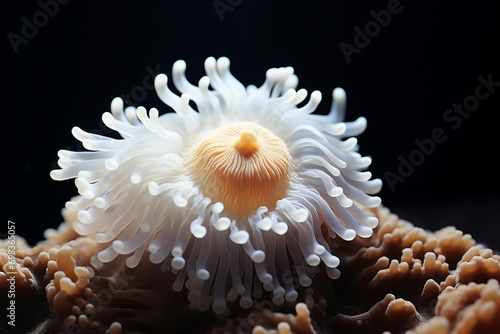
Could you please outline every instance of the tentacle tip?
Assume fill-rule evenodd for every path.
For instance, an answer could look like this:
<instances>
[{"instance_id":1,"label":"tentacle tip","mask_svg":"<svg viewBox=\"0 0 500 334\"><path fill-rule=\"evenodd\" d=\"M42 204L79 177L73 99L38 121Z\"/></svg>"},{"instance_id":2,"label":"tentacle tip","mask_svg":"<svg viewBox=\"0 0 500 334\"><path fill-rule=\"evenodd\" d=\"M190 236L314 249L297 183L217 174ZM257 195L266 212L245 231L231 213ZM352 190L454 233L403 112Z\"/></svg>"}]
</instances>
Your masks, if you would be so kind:
<instances>
[{"instance_id":1,"label":"tentacle tip","mask_svg":"<svg viewBox=\"0 0 500 334\"><path fill-rule=\"evenodd\" d=\"M105 263L107 262L106 259L105 254L104 256L103 252L99 252L97 255L97 259L101 262Z\"/></svg>"},{"instance_id":2,"label":"tentacle tip","mask_svg":"<svg viewBox=\"0 0 500 334\"><path fill-rule=\"evenodd\" d=\"M285 298L288 302L293 302L297 300L298 296L298 292L294 290L293 290L286 293Z\"/></svg>"},{"instance_id":3,"label":"tentacle tip","mask_svg":"<svg viewBox=\"0 0 500 334\"><path fill-rule=\"evenodd\" d=\"M219 214L223 211L224 207L223 203L219 202L215 203L212 207L212 212L215 214Z\"/></svg>"},{"instance_id":4,"label":"tentacle tip","mask_svg":"<svg viewBox=\"0 0 500 334\"><path fill-rule=\"evenodd\" d=\"M275 233L279 235L284 235L288 230L288 225L285 223L276 223L272 228Z\"/></svg>"},{"instance_id":5,"label":"tentacle tip","mask_svg":"<svg viewBox=\"0 0 500 334\"><path fill-rule=\"evenodd\" d=\"M113 240L112 246L115 251L121 254L123 254L124 248L124 242L120 240L115 240L114 242Z\"/></svg>"},{"instance_id":6,"label":"tentacle tip","mask_svg":"<svg viewBox=\"0 0 500 334\"><path fill-rule=\"evenodd\" d=\"M345 103L346 99L346 93L344 89L340 87L336 87L332 92L332 96L335 102L336 103L340 104L341 103Z\"/></svg>"},{"instance_id":7,"label":"tentacle tip","mask_svg":"<svg viewBox=\"0 0 500 334\"><path fill-rule=\"evenodd\" d=\"M271 68L266 71L266 79L272 82L278 80L279 76L279 70L276 68Z\"/></svg>"},{"instance_id":8,"label":"tentacle tip","mask_svg":"<svg viewBox=\"0 0 500 334\"><path fill-rule=\"evenodd\" d=\"M379 193L383 186L383 182L381 179L377 178L370 181L370 182L372 185L372 190L371 188L369 194L374 194ZM370 172L370 176L371 178L371 174Z\"/></svg>"},{"instance_id":9,"label":"tentacle tip","mask_svg":"<svg viewBox=\"0 0 500 334\"><path fill-rule=\"evenodd\" d=\"M369 217L364 223L364 225L372 229L376 228L377 227L379 222L378 218L374 217Z\"/></svg>"},{"instance_id":10,"label":"tentacle tip","mask_svg":"<svg viewBox=\"0 0 500 334\"><path fill-rule=\"evenodd\" d=\"M133 257L128 257L125 262L127 267L132 269L136 267L137 267L140 261Z\"/></svg>"},{"instance_id":11,"label":"tentacle tip","mask_svg":"<svg viewBox=\"0 0 500 334\"><path fill-rule=\"evenodd\" d=\"M219 72L224 72L228 70L230 65L230 61L228 57L222 56L217 59L217 68Z\"/></svg>"},{"instance_id":12,"label":"tentacle tip","mask_svg":"<svg viewBox=\"0 0 500 334\"><path fill-rule=\"evenodd\" d=\"M196 274L198 278L205 281L209 279L210 277L210 272L208 270L204 269L201 269L197 271Z\"/></svg>"},{"instance_id":13,"label":"tentacle tip","mask_svg":"<svg viewBox=\"0 0 500 334\"><path fill-rule=\"evenodd\" d=\"M177 207L182 208L186 207L188 203L188 201L186 199L179 195L178 195L174 197L174 203Z\"/></svg>"},{"instance_id":14,"label":"tentacle tip","mask_svg":"<svg viewBox=\"0 0 500 334\"><path fill-rule=\"evenodd\" d=\"M175 62L174 63L172 67L172 70L174 74L183 74L187 66L186 62L183 60L178 60Z\"/></svg>"},{"instance_id":15,"label":"tentacle tip","mask_svg":"<svg viewBox=\"0 0 500 334\"><path fill-rule=\"evenodd\" d=\"M61 170L52 170L49 175L50 175L50 177L54 180L59 181L57 180L62 180L61 175Z\"/></svg>"},{"instance_id":16,"label":"tentacle tip","mask_svg":"<svg viewBox=\"0 0 500 334\"><path fill-rule=\"evenodd\" d=\"M320 91L316 90L312 92L310 96L310 99L317 104L319 104L321 102L322 98L322 93Z\"/></svg>"},{"instance_id":17,"label":"tentacle tip","mask_svg":"<svg viewBox=\"0 0 500 334\"><path fill-rule=\"evenodd\" d=\"M266 285L270 285L269 286L266 290L267 291L271 291L273 288L272 284L271 284L273 280L273 276L267 272L260 277L261 282L264 284L264 288L266 288Z\"/></svg>"},{"instance_id":18,"label":"tentacle tip","mask_svg":"<svg viewBox=\"0 0 500 334\"><path fill-rule=\"evenodd\" d=\"M341 276L341 272L337 268L333 268L328 271L328 276L332 279L337 279Z\"/></svg>"},{"instance_id":19,"label":"tentacle tip","mask_svg":"<svg viewBox=\"0 0 500 334\"><path fill-rule=\"evenodd\" d=\"M314 253L318 255L321 255L325 253L326 249L324 246L317 244L314 248Z\"/></svg>"},{"instance_id":20,"label":"tentacle tip","mask_svg":"<svg viewBox=\"0 0 500 334\"><path fill-rule=\"evenodd\" d=\"M175 281L173 285L172 286L172 290L176 292L178 292L182 291L183 285L181 282Z\"/></svg>"},{"instance_id":21,"label":"tentacle tip","mask_svg":"<svg viewBox=\"0 0 500 334\"><path fill-rule=\"evenodd\" d=\"M123 114L124 109L124 104L123 100L120 97L116 97L111 101L110 106L111 113L114 118L120 118ZM108 126L108 123L105 122L110 119L109 118L109 117L104 115L107 113L103 113L102 118L104 124ZM105 120L105 117L107 117L107 120Z\"/></svg>"},{"instance_id":22,"label":"tentacle tip","mask_svg":"<svg viewBox=\"0 0 500 334\"><path fill-rule=\"evenodd\" d=\"M185 266L186 262L184 258L182 257L174 257L171 262L172 268L173 268L177 270L181 270Z\"/></svg>"},{"instance_id":23,"label":"tentacle tip","mask_svg":"<svg viewBox=\"0 0 500 334\"><path fill-rule=\"evenodd\" d=\"M371 197L367 206L370 208L374 208L380 206L382 201L380 197L376 196L372 196L374 197Z\"/></svg>"},{"instance_id":24,"label":"tentacle tip","mask_svg":"<svg viewBox=\"0 0 500 334\"><path fill-rule=\"evenodd\" d=\"M103 233L99 233L95 235L95 240L99 243L105 243L109 241L106 235L106 234Z\"/></svg>"},{"instance_id":25,"label":"tentacle tip","mask_svg":"<svg viewBox=\"0 0 500 334\"><path fill-rule=\"evenodd\" d=\"M355 230L351 229L347 229L341 236L343 240L349 241L353 240L356 236L357 235Z\"/></svg>"},{"instance_id":26,"label":"tentacle tip","mask_svg":"<svg viewBox=\"0 0 500 334\"><path fill-rule=\"evenodd\" d=\"M141 176L137 174L132 174L130 178L131 183L135 184L139 184L142 180Z\"/></svg>"},{"instance_id":27,"label":"tentacle tip","mask_svg":"<svg viewBox=\"0 0 500 334\"><path fill-rule=\"evenodd\" d=\"M77 219L82 223L87 224L91 222L92 221L92 217L88 211L86 210L81 210L77 212Z\"/></svg>"},{"instance_id":28,"label":"tentacle tip","mask_svg":"<svg viewBox=\"0 0 500 334\"><path fill-rule=\"evenodd\" d=\"M303 277L301 280L299 277L299 283L302 285L300 286L306 287L310 286L312 283L312 279L309 277Z\"/></svg>"},{"instance_id":29,"label":"tentacle tip","mask_svg":"<svg viewBox=\"0 0 500 334\"><path fill-rule=\"evenodd\" d=\"M155 77L154 82L155 88L158 89L163 88L168 82L168 76L162 73L160 74L159 74Z\"/></svg>"},{"instance_id":30,"label":"tentacle tip","mask_svg":"<svg viewBox=\"0 0 500 334\"><path fill-rule=\"evenodd\" d=\"M262 263L265 259L265 254L264 252L260 250L255 250L251 256L252 260L256 263Z\"/></svg>"},{"instance_id":31,"label":"tentacle tip","mask_svg":"<svg viewBox=\"0 0 500 334\"><path fill-rule=\"evenodd\" d=\"M203 238L206 234L207 233L207 229L205 227L201 226L197 225L199 226L191 226L190 231L191 229L191 232L195 238L199 239Z\"/></svg>"},{"instance_id":32,"label":"tentacle tip","mask_svg":"<svg viewBox=\"0 0 500 334\"><path fill-rule=\"evenodd\" d=\"M210 78L208 76L204 76L199 80L198 84L199 88L203 90L207 90L210 84Z\"/></svg>"},{"instance_id":33,"label":"tentacle tip","mask_svg":"<svg viewBox=\"0 0 500 334\"><path fill-rule=\"evenodd\" d=\"M240 300L240 306L244 309L248 309L252 307L253 306L253 302L251 298L247 297L242 297Z\"/></svg>"},{"instance_id":34,"label":"tentacle tip","mask_svg":"<svg viewBox=\"0 0 500 334\"><path fill-rule=\"evenodd\" d=\"M86 199L94 199L95 197L95 193L93 191L89 190L85 190L81 195Z\"/></svg>"},{"instance_id":35,"label":"tentacle tip","mask_svg":"<svg viewBox=\"0 0 500 334\"><path fill-rule=\"evenodd\" d=\"M114 115L109 112L105 112L101 115L101 119L106 126L108 126L113 119L115 119ZM116 110L119 108L117 107L115 102L114 106L112 101L112 110ZM123 102L122 103L123 105Z\"/></svg>"},{"instance_id":36,"label":"tentacle tip","mask_svg":"<svg viewBox=\"0 0 500 334\"><path fill-rule=\"evenodd\" d=\"M257 224L257 227L261 230L265 231L269 231L272 227L272 222L270 218L269 217L265 217L264 219Z\"/></svg>"},{"instance_id":37,"label":"tentacle tip","mask_svg":"<svg viewBox=\"0 0 500 334\"><path fill-rule=\"evenodd\" d=\"M216 59L212 56L211 56L207 58L204 63L205 70L207 73L212 72L215 70L216 64Z\"/></svg>"},{"instance_id":38,"label":"tentacle tip","mask_svg":"<svg viewBox=\"0 0 500 334\"><path fill-rule=\"evenodd\" d=\"M148 186L148 190L151 195L153 196L157 196L160 192L158 184L155 182L150 182Z\"/></svg>"},{"instance_id":39,"label":"tentacle tip","mask_svg":"<svg viewBox=\"0 0 500 334\"><path fill-rule=\"evenodd\" d=\"M327 194L332 197L338 197L343 194L343 188L337 186L337 187L332 188L327 190Z\"/></svg>"},{"instance_id":40,"label":"tentacle tip","mask_svg":"<svg viewBox=\"0 0 500 334\"><path fill-rule=\"evenodd\" d=\"M318 255L314 254L310 254L306 259L306 263L310 266L314 266L312 267L319 265L321 261Z\"/></svg>"},{"instance_id":41,"label":"tentacle tip","mask_svg":"<svg viewBox=\"0 0 500 334\"><path fill-rule=\"evenodd\" d=\"M107 170L111 171L115 171L119 167L119 163L118 163L113 159L107 159L105 162L105 166Z\"/></svg>"},{"instance_id":42,"label":"tentacle tip","mask_svg":"<svg viewBox=\"0 0 500 334\"><path fill-rule=\"evenodd\" d=\"M221 314L225 312L227 307L226 308L226 304L224 300L215 300L212 306L212 310L217 314Z\"/></svg>"},{"instance_id":43,"label":"tentacle tip","mask_svg":"<svg viewBox=\"0 0 500 334\"><path fill-rule=\"evenodd\" d=\"M357 235L358 235L363 238L368 238L372 236L373 234L373 230L371 228L363 226L357 231Z\"/></svg>"},{"instance_id":44,"label":"tentacle tip","mask_svg":"<svg viewBox=\"0 0 500 334\"><path fill-rule=\"evenodd\" d=\"M123 99L120 97L115 97L111 102L111 109L114 110L118 110L122 108L123 106Z\"/></svg>"},{"instance_id":45,"label":"tentacle tip","mask_svg":"<svg viewBox=\"0 0 500 334\"><path fill-rule=\"evenodd\" d=\"M305 222L309 216L309 211L305 209L300 209L295 212L294 217L295 220L300 223Z\"/></svg>"},{"instance_id":46,"label":"tentacle tip","mask_svg":"<svg viewBox=\"0 0 500 334\"><path fill-rule=\"evenodd\" d=\"M285 296L286 292L284 288L280 286L280 287L277 288L273 290L273 295L276 297L281 297Z\"/></svg>"},{"instance_id":47,"label":"tentacle tip","mask_svg":"<svg viewBox=\"0 0 500 334\"><path fill-rule=\"evenodd\" d=\"M222 217L218 219L213 224L213 226L219 231L223 231L227 230L230 227L231 221L229 218L225 217Z\"/></svg>"},{"instance_id":48,"label":"tentacle tip","mask_svg":"<svg viewBox=\"0 0 500 334\"><path fill-rule=\"evenodd\" d=\"M230 238L234 243L242 245L249 241L249 236L248 232L244 231L237 231L239 232L232 233L230 234Z\"/></svg>"}]
</instances>

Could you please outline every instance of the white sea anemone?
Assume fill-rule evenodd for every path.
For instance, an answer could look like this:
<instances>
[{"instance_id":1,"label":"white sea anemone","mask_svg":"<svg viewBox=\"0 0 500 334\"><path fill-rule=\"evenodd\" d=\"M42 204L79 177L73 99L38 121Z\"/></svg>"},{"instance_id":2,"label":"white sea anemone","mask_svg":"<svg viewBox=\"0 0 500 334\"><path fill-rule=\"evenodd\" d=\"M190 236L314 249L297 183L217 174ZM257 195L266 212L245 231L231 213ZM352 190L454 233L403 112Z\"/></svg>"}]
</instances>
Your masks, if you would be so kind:
<instances>
[{"instance_id":1,"label":"white sea anemone","mask_svg":"<svg viewBox=\"0 0 500 334\"><path fill-rule=\"evenodd\" d=\"M191 306L206 311L211 306L216 313L225 312L227 300L239 300L241 307L250 308L254 296L264 289L273 293L273 303L296 300L295 276L303 287L310 285L312 272L323 262L330 277L337 278L339 259L333 255L323 233L349 240L356 236L369 237L378 220L362 212L361 207L377 207L380 203L380 198L369 196L380 191L380 179L370 180L372 174L366 170L372 159L359 155L356 137L366 128L366 119L362 117L353 122L343 122L346 102L345 91L338 87L333 92L334 103L328 116L312 115L321 100L321 93L314 90L305 106L297 107L308 96L305 89L296 90L298 80L291 67L269 69L262 87L244 86L231 75L227 57L205 60L206 74L195 87L185 77L186 63L181 60L173 65L173 84L183 95L177 96L167 87L167 75L159 74L155 80L155 87L161 100L176 112L160 116L157 109L127 107L124 111L122 99L116 98L111 102L111 112L103 113L102 120L106 126L118 132L124 138L119 140L73 128L72 133L90 151L78 152L63 150L58 152L61 169L50 172L54 180L75 179L80 198L65 204L68 209L78 213L73 228L82 235L94 235L99 243L111 244L96 257L105 264L121 254L129 255L126 265L135 268L146 250L152 263L163 263L161 268L178 274L173 289L180 290L186 285ZM190 99L196 104L196 111L189 104Z\"/></svg>"}]
</instances>

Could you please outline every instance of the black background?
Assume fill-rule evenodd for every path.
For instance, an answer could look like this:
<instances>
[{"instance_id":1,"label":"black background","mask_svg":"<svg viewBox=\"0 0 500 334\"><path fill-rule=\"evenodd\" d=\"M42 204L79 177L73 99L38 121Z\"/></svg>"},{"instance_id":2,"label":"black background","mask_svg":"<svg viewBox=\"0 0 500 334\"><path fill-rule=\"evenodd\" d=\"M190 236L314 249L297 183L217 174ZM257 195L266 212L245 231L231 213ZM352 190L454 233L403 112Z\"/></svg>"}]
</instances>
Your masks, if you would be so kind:
<instances>
[{"instance_id":1,"label":"black background","mask_svg":"<svg viewBox=\"0 0 500 334\"><path fill-rule=\"evenodd\" d=\"M368 129L359 139L361 154L373 156L371 171L386 182L380 194L385 205L405 219L430 230L453 224L478 240L499 250L500 220L498 113L500 97L500 88L487 99L454 131L443 119L444 111L474 94L479 75L500 82L495 50L499 43L498 15L493 9L493 1L400 1L401 12L391 16L391 21L370 39L369 43L347 61L339 45L343 42L354 45L355 27L362 29L375 18L369 12L386 9L389 1L270 1L258 0L186 1L73 1L59 5L52 18L41 13L43 5L36 1L18 1L3 10L5 25L2 44L4 57L4 142L8 152L4 162L6 217L16 223L16 230L32 244L42 239L43 230L61 223L60 208L77 191L72 181L57 182L50 179L49 172L55 167L59 148L79 148L70 131L75 124L88 131L106 133L99 118L116 95L136 93L128 102L168 110L151 90L145 96L139 96L144 78L150 84L147 67L169 73L175 60L183 59L188 63L187 76L195 85L203 73L203 60L209 56L228 56L232 63L231 72L245 84L262 84L266 70L271 67L293 66L299 78L299 88L322 91L324 97L318 112L328 112L333 88L340 86L346 90L348 98L347 121L364 115L368 120ZM434 128L442 128L448 138L408 176L391 190L387 183L386 172L398 173L399 157L408 158L417 147L413 141L429 139ZM38 31L15 47L8 37L22 36L25 22L38 22Z\"/></svg>"}]
</instances>

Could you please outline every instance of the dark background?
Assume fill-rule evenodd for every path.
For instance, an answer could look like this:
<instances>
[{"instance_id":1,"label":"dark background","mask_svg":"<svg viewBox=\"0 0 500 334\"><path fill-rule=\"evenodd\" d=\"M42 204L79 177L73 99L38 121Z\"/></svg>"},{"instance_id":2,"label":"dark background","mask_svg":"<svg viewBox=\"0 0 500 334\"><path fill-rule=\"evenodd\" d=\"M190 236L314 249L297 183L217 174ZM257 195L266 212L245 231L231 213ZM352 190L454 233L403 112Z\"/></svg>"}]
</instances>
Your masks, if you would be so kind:
<instances>
[{"instance_id":1,"label":"dark background","mask_svg":"<svg viewBox=\"0 0 500 334\"><path fill-rule=\"evenodd\" d=\"M245 84L262 84L266 70L271 67L293 66L299 78L299 88L322 91L324 97L318 112L328 112L333 88L340 86L346 90L348 98L347 121L364 115L368 120L368 129L359 139L362 154L373 156L371 171L386 182L380 194L385 205L405 219L430 230L453 225L494 248L500 249L500 218L498 117L500 96L500 87L454 130L442 119L445 111L474 93L480 76L500 82L500 74L494 49L499 43L498 17L493 9L493 1L417 1L401 0L400 13L391 16L391 21L371 38L368 44L352 55L349 64L339 45L344 42L354 46L355 27L365 30L365 25L374 19L370 12L386 9L390 1L270 1L258 0L186 1L71 1L48 8L52 16L41 14L44 3L53 4L53 0L11 2L3 11L5 26L3 35L4 95L4 141L7 151L4 167L6 205L5 216L16 223L16 231L32 244L42 239L44 229L57 226L62 221L60 210L68 199L77 193L73 181L57 182L50 179L49 172L55 167L59 148L74 149L80 147L69 131L75 124L86 130L107 134L99 118L115 96L130 94L129 103L159 108L162 113L168 110L148 87L151 83L147 68L168 74L175 60L184 59L188 65L187 76L195 85L203 73L203 60L209 56L228 56L232 62L232 73ZM413 141L429 139L434 128L442 128L447 138L403 181L389 188L386 177L388 171L397 174L400 156L407 159L417 147ZM15 35L24 39L23 34L33 35L16 46L10 40ZM37 32L27 30L26 23L38 22Z\"/></svg>"}]
</instances>

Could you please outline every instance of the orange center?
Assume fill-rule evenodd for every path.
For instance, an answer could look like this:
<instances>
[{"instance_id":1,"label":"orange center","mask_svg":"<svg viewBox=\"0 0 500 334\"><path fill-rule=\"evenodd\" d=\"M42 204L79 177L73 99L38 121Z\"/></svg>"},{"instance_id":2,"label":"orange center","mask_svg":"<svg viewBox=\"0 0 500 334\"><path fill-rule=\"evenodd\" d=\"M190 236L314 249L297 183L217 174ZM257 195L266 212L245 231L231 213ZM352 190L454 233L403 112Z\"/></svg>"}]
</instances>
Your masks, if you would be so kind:
<instances>
[{"instance_id":1,"label":"orange center","mask_svg":"<svg viewBox=\"0 0 500 334\"><path fill-rule=\"evenodd\" d=\"M211 198L213 202L220 202L224 204L225 212L235 218L240 218L249 214L261 206L266 206L272 211L276 206L276 201L285 197L288 190L291 168L291 158L284 142L270 131L260 125L250 122L241 122L217 129L212 132L188 152L186 161L191 175L207 197Z\"/></svg>"}]
</instances>

